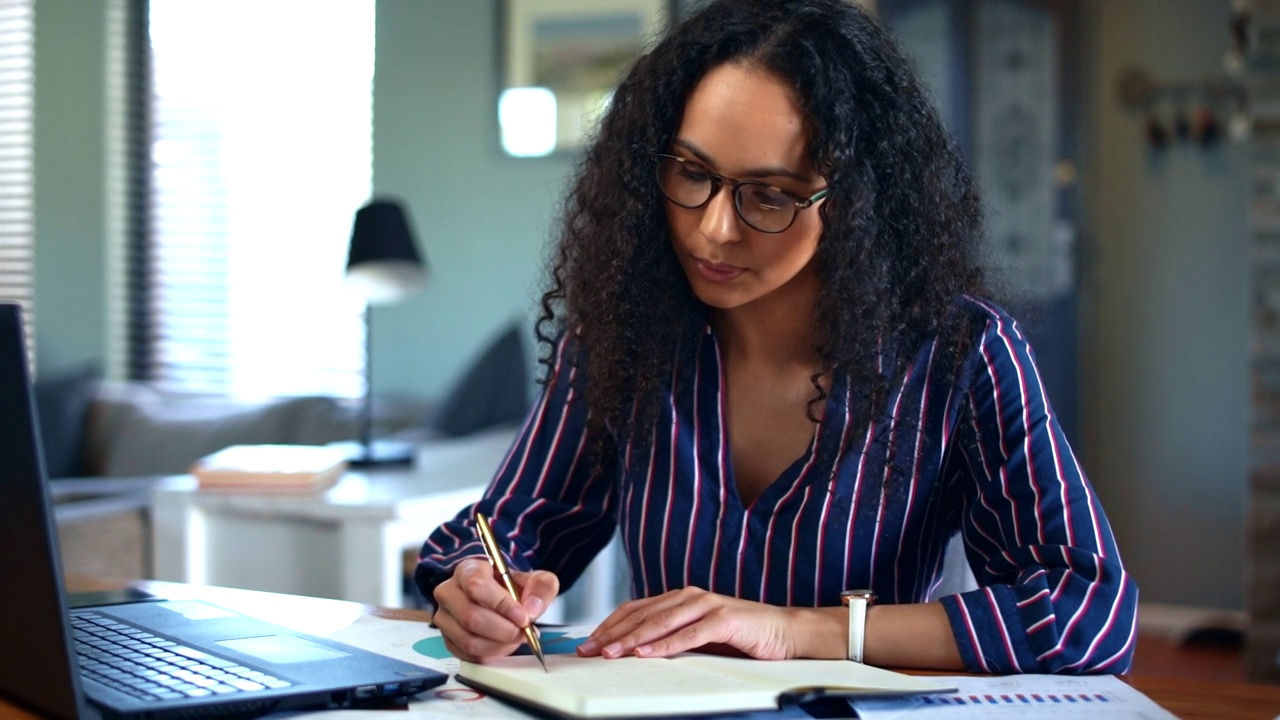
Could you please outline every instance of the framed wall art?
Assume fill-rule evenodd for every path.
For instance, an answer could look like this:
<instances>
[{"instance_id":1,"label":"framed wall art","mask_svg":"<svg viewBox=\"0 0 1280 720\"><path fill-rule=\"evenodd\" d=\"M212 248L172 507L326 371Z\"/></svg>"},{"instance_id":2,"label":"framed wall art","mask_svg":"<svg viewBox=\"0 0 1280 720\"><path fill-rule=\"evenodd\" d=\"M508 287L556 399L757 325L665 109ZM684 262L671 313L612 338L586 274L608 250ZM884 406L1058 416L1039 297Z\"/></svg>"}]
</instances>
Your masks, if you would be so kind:
<instances>
[{"instance_id":1,"label":"framed wall art","mask_svg":"<svg viewBox=\"0 0 1280 720\"><path fill-rule=\"evenodd\" d=\"M658 39L667 27L671 14L671 0L503 0L500 58L503 86L499 109L504 148L512 155L533 156L576 150L583 145L608 104L618 80L632 62Z\"/></svg>"}]
</instances>

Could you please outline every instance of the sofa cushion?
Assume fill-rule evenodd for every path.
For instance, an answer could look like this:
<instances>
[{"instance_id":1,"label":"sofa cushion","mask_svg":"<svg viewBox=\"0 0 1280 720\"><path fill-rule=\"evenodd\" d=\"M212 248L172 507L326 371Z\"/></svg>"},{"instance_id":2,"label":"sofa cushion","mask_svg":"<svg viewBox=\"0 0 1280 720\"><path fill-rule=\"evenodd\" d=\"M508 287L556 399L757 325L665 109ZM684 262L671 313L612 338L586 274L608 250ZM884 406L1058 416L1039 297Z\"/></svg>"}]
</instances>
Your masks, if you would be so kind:
<instances>
[{"instance_id":1,"label":"sofa cushion","mask_svg":"<svg viewBox=\"0 0 1280 720\"><path fill-rule=\"evenodd\" d=\"M102 475L119 477L161 475L186 473L196 459L234 444L321 444L354 438L358 425L355 413L335 399L319 397L281 398L254 404L171 400L146 389L130 388L124 398L103 397L95 422L94 444L100 454L97 471Z\"/></svg>"},{"instance_id":2,"label":"sofa cushion","mask_svg":"<svg viewBox=\"0 0 1280 720\"><path fill-rule=\"evenodd\" d=\"M523 346L521 325L518 321L510 324L482 350L451 388L429 422L429 426L449 436L465 435L493 426L521 422L529 408L530 377Z\"/></svg>"},{"instance_id":3,"label":"sofa cushion","mask_svg":"<svg viewBox=\"0 0 1280 720\"><path fill-rule=\"evenodd\" d=\"M91 400L98 382L99 373L96 367L86 367L72 371L36 379L34 389L44 456L48 477L57 478L83 476L87 471L84 449L86 423Z\"/></svg>"}]
</instances>

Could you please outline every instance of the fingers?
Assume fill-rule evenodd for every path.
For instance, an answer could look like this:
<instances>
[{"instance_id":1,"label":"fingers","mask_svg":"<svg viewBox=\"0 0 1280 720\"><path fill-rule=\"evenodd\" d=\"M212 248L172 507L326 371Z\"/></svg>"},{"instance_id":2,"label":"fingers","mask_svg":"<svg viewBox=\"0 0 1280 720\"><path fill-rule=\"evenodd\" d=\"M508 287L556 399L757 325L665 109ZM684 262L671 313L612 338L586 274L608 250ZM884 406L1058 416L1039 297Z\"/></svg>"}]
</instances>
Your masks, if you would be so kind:
<instances>
[{"instance_id":1,"label":"fingers","mask_svg":"<svg viewBox=\"0 0 1280 720\"><path fill-rule=\"evenodd\" d=\"M496 627L499 623L513 627L498 615L487 621L481 621L476 615L467 615L455 616L446 606L440 605L435 614L435 624L441 633L447 649L457 658L474 662L483 662L490 659L509 655L519 647L523 636L501 640L472 632L471 628L482 623L490 627Z\"/></svg>"},{"instance_id":2,"label":"fingers","mask_svg":"<svg viewBox=\"0 0 1280 720\"><path fill-rule=\"evenodd\" d=\"M553 573L546 571L521 572L513 571L512 576L520 590L521 602L530 622L538 619L559 593L559 581L557 576Z\"/></svg>"},{"instance_id":3,"label":"fingers","mask_svg":"<svg viewBox=\"0 0 1280 720\"><path fill-rule=\"evenodd\" d=\"M651 598L626 603L607 618L579 648L579 654L586 656L599 655L608 659L632 655L643 657L666 657L694 649L732 651L763 659L778 659L795 656L788 609L718 595L696 588L687 588Z\"/></svg>"},{"instance_id":4,"label":"fingers","mask_svg":"<svg viewBox=\"0 0 1280 720\"><path fill-rule=\"evenodd\" d=\"M434 594L437 606L434 621L441 632L449 651L459 658L475 661L509 655L524 642L523 629L542 613L558 591L558 578L552 573L541 571L520 574L529 587L523 604L516 601L494 575L492 567L485 559L474 558L462 561L456 568L451 578L438 586Z\"/></svg>"},{"instance_id":5,"label":"fingers","mask_svg":"<svg viewBox=\"0 0 1280 720\"><path fill-rule=\"evenodd\" d=\"M637 615L657 604L666 602L675 591L671 591L658 596L628 601L622 604L603 620L591 634L592 638L602 637L616 634L617 629L624 624L632 623Z\"/></svg>"},{"instance_id":6,"label":"fingers","mask_svg":"<svg viewBox=\"0 0 1280 720\"><path fill-rule=\"evenodd\" d=\"M643 656L666 656L714 642L722 642L732 624L717 616L727 598L695 588L687 588L651 598L631 601L621 606L604 621L579 648L579 654L613 658L631 654Z\"/></svg>"},{"instance_id":7,"label":"fingers","mask_svg":"<svg viewBox=\"0 0 1280 720\"><path fill-rule=\"evenodd\" d=\"M459 588L471 602L500 614L519 629L525 627L532 621L524 608L495 576L492 566L484 559L468 559L459 564L455 571L452 579L458 582Z\"/></svg>"}]
</instances>

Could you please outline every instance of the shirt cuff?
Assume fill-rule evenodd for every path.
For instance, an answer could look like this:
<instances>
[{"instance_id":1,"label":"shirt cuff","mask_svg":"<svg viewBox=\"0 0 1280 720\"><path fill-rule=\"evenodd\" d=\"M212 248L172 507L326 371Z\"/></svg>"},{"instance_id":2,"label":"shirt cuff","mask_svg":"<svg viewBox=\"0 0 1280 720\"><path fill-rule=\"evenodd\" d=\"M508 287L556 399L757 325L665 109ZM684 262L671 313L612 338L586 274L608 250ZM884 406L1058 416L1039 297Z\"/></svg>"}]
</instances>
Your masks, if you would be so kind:
<instances>
[{"instance_id":1,"label":"shirt cuff","mask_svg":"<svg viewBox=\"0 0 1280 720\"><path fill-rule=\"evenodd\" d=\"M983 673L1013 673L1036 672L1039 663L1029 641L1012 588L1001 586L992 586L940 598L967 671Z\"/></svg>"}]
</instances>

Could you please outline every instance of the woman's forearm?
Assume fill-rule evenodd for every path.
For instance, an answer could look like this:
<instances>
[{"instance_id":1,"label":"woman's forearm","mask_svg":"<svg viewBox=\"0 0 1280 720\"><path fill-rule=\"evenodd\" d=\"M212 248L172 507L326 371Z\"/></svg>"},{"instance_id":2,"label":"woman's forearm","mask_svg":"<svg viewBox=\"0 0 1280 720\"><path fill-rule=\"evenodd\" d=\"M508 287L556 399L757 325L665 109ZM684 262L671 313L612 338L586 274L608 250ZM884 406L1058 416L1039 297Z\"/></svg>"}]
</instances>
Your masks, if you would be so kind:
<instances>
[{"instance_id":1,"label":"woman's forearm","mask_svg":"<svg viewBox=\"0 0 1280 720\"><path fill-rule=\"evenodd\" d=\"M938 602L916 604L892 605L874 605L867 611L864 658L867 663L875 666L961 671L965 668L944 609ZM848 611L841 606L797 611L800 615L797 626L804 638L800 651L801 656L817 658L843 658L847 656Z\"/></svg>"}]
</instances>

